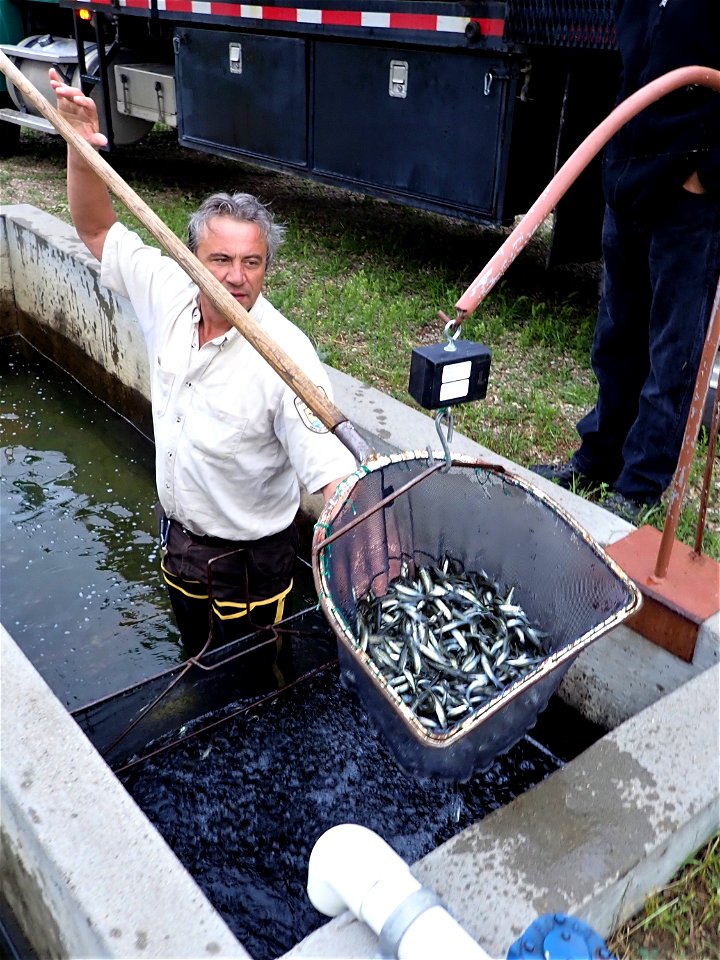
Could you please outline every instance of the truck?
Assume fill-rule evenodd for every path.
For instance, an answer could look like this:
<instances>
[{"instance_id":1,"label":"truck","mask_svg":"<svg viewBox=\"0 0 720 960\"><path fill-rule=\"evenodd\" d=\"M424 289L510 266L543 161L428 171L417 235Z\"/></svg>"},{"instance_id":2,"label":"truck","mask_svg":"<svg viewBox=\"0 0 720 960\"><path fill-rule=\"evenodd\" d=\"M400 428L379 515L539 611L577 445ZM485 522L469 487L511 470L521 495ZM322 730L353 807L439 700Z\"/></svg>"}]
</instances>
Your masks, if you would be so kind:
<instances>
[{"instance_id":1,"label":"truck","mask_svg":"<svg viewBox=\"0 0 720 960\"><path fill-rule=\"evenodd\" d=\"M612 107L620 72L612 21L612 0L266 0L259 5L231 0L0 0L0 46L25 76L53 102L46 71L53 64L65 78L96 100L110 153L138 142L156 123L175 128L180 146L292 173L394 202L499 228L526 211L568 155ZM602 196L597 162L580 177L555 212L549 258L554 262L580 262L598 258ZM51 127L10 83L0 94L0 153L14 150L22 126L53 133Z\"/></svg>"}]
</instances>

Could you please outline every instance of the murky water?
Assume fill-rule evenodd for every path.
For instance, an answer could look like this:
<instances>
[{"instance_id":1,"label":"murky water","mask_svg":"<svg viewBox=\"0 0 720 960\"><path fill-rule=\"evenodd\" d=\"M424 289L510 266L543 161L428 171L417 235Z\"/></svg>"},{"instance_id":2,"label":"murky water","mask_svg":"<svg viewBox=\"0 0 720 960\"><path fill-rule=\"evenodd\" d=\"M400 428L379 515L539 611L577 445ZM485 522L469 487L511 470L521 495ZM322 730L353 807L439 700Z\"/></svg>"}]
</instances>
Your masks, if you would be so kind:
<instances>
[{"instance_id":1,"label":"murky water","mask_svg":"<svg viewBox=\"0 0 720 960\"><path fill-rule=\"evenodd\" d=\"M242 943L257 960L272 960L328 920L313 908L305 891L308 859L314 843L324 831L341 822L359 823L374 830L410 863L540 781L579 750L579 745L548 730L548 719L485 772L460 785L408 777L398 767L384 741L353 694L340 686L337 669L331 666L302 685L279 695L275 700L180 745L122 777L126 787L191 872ZM551 719L556 730L569 716ZM543 746L549 743L561 756L554 756Z\"/></svg>"},{"instance_id":2,"label":"murky water","mask_svg":"<svg viewBox=\"0 0 720 960\"><path fill-rule=\"evenodd\" d=\"M2 621L57 695L69 707L76 708L180 661L184 656L159 574L153 507L155 499L152 443L16 337L3 338L0 353L0 472L2 479L1 539Z\"/></svg>"}]
</instances>

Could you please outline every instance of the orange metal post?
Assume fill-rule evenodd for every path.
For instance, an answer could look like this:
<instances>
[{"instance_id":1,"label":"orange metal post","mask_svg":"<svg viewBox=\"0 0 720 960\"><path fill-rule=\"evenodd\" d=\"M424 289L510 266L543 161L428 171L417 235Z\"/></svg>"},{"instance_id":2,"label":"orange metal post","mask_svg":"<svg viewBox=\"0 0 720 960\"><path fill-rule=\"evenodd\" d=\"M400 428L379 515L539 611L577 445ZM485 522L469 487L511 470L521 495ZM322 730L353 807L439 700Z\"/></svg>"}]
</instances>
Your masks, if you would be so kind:
<instances>
[{"instance_id":1,"label":"orange metal post","mask_svg":"<svg viewBox=\"0 0 720 960\"><path fill-rule=\"evenodd\" d=\"M720 281L715 296L712 319L709 327L699 368L692 401L671 493L669 506L655 568L652 578L652 583L660 583L667 575L672 549L692 463L694 458L704 406L707 398L711 373L714 360L720 345Z\"/></svg>"}]
</instances>

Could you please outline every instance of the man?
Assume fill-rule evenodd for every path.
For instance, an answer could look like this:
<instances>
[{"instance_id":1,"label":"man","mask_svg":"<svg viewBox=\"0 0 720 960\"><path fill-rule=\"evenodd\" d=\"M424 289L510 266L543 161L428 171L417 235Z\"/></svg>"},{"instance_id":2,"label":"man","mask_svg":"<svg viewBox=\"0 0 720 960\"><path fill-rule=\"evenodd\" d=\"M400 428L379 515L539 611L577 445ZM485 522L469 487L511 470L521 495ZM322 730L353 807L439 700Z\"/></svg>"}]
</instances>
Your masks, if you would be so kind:
<instances>
[{"instance_id":1,"label":"man","mask_svg":"<svg viewBox=\"0 0 720 960\"><path fill-rule=\"evenodd\" d=\"M158 494L163 512L161 529L165 550L162 569L183 641L190 654L197 655L210 639L214 647L281 619L291 587L297 544L294 520L300 501L300 483L329 499L340 480L355 469L354 457L332 434L313 428L304 406L256 351L215 307L176 263L145 244L116 220L108 190L96 174L72 147L68 150L68 206L79 236L101 264L101 283L132 302L145 337L150 361ZM199 260L323 391L330 393L328 378L308 338L269 304L261 293L266 271L284 235L261 202L246 194L210 196L190 220L187 243ZM103 146L94 102L50 70L50 79L57 96L58 109L93 147Z\"/></svg>"},{"instance_id":2,"label":"man","mask_svg":"<svg viewBox=\"0 0 720 960\"><path fill-rule=\"evenodd\" d=\"M603 506L635 523L648 508L658 503L676 468L720 271L720 93L701 87L687 87L665 97L630 121L608 144L602 165L607 205L603 229L604 274L591 361L599 384L596 406L576 425L582 443L567 464L531 468L567 488L589 491L604 483L613 489ZM720 2L716 0L617 0L615 11L617 40L623 67L620 99L675 68L692 65L720 68Z\"/></svg>"}]
</instances>

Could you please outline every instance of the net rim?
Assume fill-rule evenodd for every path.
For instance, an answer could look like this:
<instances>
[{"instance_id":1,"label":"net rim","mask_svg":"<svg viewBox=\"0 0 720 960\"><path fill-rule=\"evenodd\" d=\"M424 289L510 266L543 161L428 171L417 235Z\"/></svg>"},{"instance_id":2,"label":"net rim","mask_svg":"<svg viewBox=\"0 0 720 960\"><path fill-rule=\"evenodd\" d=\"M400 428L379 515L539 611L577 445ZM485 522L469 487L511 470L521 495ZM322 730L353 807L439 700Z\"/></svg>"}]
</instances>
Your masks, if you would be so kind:
<instances>
[{"instance_id":1,"label":"net rim","mask_svg":"<svg viewBox=\"0 0 720 960\"><path fill-rule=\"evenodd\" d=\"M330 598L330 590L323 562L323 545L330 533L333 522L356 486L370 474L393 464L421 460L430 464L428 449L373 456L342 482L324 508L315 524L312 549L314 578L320 605L337 638L365 678L369 680L375 690L393 709L410 733L429 747L446 748L462 740L528 690L573 660L591 643L636 612L642 604L642 596L638 587L591 534L568 513L561 504L539 487L498 463L462 455L452 458L452 466L462 469L486 469L501 475L503 480L522 489L533 498L542 502L591 548L600 562L626 589L629 597L623 607L558 651L549 655L533 670L501 691L493 698L443 733L435 733L425 728L417 717L392 689L368 655L358 648L353 631ZM433 460L445 460L444 452L432 451Z\"/></svg>"}]
</instances>

